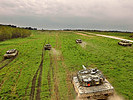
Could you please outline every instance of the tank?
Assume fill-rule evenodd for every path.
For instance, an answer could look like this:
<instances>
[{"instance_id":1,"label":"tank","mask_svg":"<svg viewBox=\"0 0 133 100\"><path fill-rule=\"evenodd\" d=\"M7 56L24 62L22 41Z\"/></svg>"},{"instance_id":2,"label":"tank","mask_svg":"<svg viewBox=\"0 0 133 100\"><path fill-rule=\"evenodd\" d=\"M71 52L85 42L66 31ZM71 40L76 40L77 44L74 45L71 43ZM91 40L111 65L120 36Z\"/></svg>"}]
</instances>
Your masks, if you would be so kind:
<instances>
[{"instance_id":1,"label":"tank","mask_svg":"<svg viewBox=\"0 0 133 100\"><path fill-rule=\"evenodd\" d=\"M132 42L131 44L130 42L126 40L123 40L117 43L120 45L125 46L132 46Z\"/></svg>"},{"instance_id":2,"label":"tank","mask_svg":"<svg viewBox=\"0 0 133 100\"><path fill-rule=\"evenodd\" d=\"M7 51L6 50L6 54L4 54L4 58L7 59L17 56L18 52L16 49L12 49Z\"/></svg>"},{"instance_id":3,"label":"tank","mask_svg":"<svg viewBox=\"0 0 133 100\"><path fill-rule=\"evenodd\" d=\"M128 36L131 38L133 38L133 35Z\"/></svg>"},{"instance_id":4,"label":"tank","mask_svg":"<svg viewBox=\"0 0 133 100\"><path fill-rule=\"evenodd\" d=\"M76 92L77 92L79 98L87 98L102 99L107 99L111 94L112 96L114 92L114 88L113 87L107 80L99 70L95 68L86 69L86 68L83 64L83 70L80 70L77 74L77 75L73 77L73 81L72 81Z\"/></svg>"},{"instance_id":5,"label":"tank","mask_svg":"<svg viewBox=\"0 0 133 100\"><path fill-rule=\"evenodd\" d=\"M76 43L82 43L82 40L80 39L76 39Z\"/></svg>"},{"instance_id":6,"label":"tank","mask_svg":"<svg viewBox=\"0 0 133 100\"><path fill-rule=\"evenodd\" d=\"M46 44L44 47L45 50L51 50L51 48L52 48L50 44Z\"/></svg>"}]
</instances>

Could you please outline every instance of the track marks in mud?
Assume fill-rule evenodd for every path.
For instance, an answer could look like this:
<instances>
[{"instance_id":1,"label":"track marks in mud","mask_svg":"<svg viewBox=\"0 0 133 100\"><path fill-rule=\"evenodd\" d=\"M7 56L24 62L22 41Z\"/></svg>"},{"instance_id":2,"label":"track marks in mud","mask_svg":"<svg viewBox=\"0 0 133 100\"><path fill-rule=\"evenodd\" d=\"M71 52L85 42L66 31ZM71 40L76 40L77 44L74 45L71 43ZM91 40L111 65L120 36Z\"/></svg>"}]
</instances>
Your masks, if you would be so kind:
<instances>
[{"instance_id":1,"label":"track marks in mud","mask_svg":"<svg viewBox=\"0 0 133 100\"><path fill-rule=\"evenodd\" d=\"M13 84L14 88L13 86L11 93L14 94L16 93L16 87L18 83L18 79L19 80L22 73L22 71L24 68L23 66L20 70L19 76L18 77L14 85Z\"/></svg>"},{"instance_id":2,"label":"track marks in mud","mask_svg":"<svg viewBox=\"0 0 133 100\"><path fill-rule=\"evenodd\" d=\"M12 58L11 57L10 61L9 61L4 65L1 67L0 66L0 71L2 69L11 63L17 56ZM3 85L7 78L3 80L2 81L0 84L0 91L2 86ZM6 60L5 58L1 63Z\"/></svg>"},{"instance_id":3,"label":"track marks in mud","mask_svg":"<svg viewBox=\"0 0 133 100\"><path fill-rule=\"evenodd\" d=\"M60 58L61 56L62 65L64 68L66 72L66 79L68 91L67 95L68 94L67 98L68 96L68 100L73 100L73 95L71 94L73 94L71 89L73 89L73 86L71 81L72 79L72 75L68 70L66 67L67 67L65 63L64 62L64 58L62 54L61 54Z\"/></svg>"},{"instance_id":4,"label":"track marks in mud","mask_svg":"<svg viewBox=\"0 0 133 100\"><path fill-rule=\"evenodd\" d=\"M51 98L51 92L52 88L51 83L51 77L53 78L54 76L54 67L51 65L53 64L52 59L51 53L49 53L50 61L50 67L49 68L47 77L48 81L49 91L50 94L49 94ZM51 76L51 72L52 72L52 76Z\"/></svg>"},{"instance_id":5,"label":"track marks in mud","mask_svg":"<svg viewBox=\"0 0 133 100\"><path fill-rule=\"evenodd\" d=\"M0 61L0 63L2 63L7 59L4 59Z\"/></svg>"},{"instance_id":6,"label":"track marks in mud","mask_svg":"<svg viewBox=\"0 0 133 100\"><path fill-rule=\"evenodd\" d=\"M2 69L11 63L17 56L12 58L11 57L10 61L9 61L4 65L1 67L0 66L0 71ZM0 84L0 91L2 86L3 85L7 78L3 80L2 81ZM3 59L1 62L1 63L6 60L7 59Z\"/></svg>"},{"instance_id":7,"label":"track marks in mud","mask_svg":"<svg viewBox=\"0 0 133 100\"><path fill-rule=\"evenodd\" d=\"M33 100L34 98L35 90L36 80L39 69L40 68L38 68L32 80L32 83L30 96L30 100Z\"/></svg>"},{"instance_id":8,"label":"track marks in mud","mask_svg":"<svg viewBox=\"0 0 133 100\"><path fill-rule=\"evenodd\" d=\"M59 96L58 83L58 77L57 72L58 74L57 70L58 72L58 67L57 56L55 55L53 55L54 65L55 65L53 75L54 73L53 77L54 83L54 92L55 100L59 100Z\"/></svg>"},{"instance_id":9,"label":"track marks in mud","mask_svg":"<svg viewBox=\"0 0 133 100\"><path fill-rule=\"evenodd\" d=\"M38 80L37 91L36 96L36 100L40 100L41 98L40 97L41 87L42 75L43 62L44 58L44 50L41 52L43 52L42 55L42 60L39 67L40 71Z\"/></svg>"},{"instance_id":10,"label":"track marks in mud","mask_svg":"<svg viewBox=\"0 0 133 100\"><path fill-rule=\"evenodd\" d=\"M0 66L0 71L2 69L12 62L17 56L12 58L11 57L10 61L9 61L4 65L1 67ZM4 61L5 61L4 59L1 63Z\"/></svg>"},{"instance_id":11,"label":"track marks in mud","mask_svg":"<svg viewBox=\"0 0 133 100\"><path fill-rule=\"evenodd\" d=\"M32 80L32 86L31 87L30 98L28 99L33 100L34 100L35 95L34 97L35 93L36 83L36 81L38 73L39 72L38 82L37 86L36 99L36 100L40 100L41 98L40 97L41 87L42 73L43 64L44 56L44 49L42 49L42 57L41 62ZM43 47L44 47L44 46L43 45ZM26 89L26 91L27 91L27 90Z\"/></svg>"},{"instance_id":12,"label":"track marks in mud","mask_svg":"<svg viewBox=\"0 0 133 100\"><path fill-rule=\"evenodd\" d=\"M54 48L52 48L49 54L50 58L50 66L48 74L48 78L47 76L48 80L49 83L48 84L52 83L53 84L49 85L49 89L51 96L51 100L59 100L60 96L59 95L59 85L58 70L58 65L59 67L58 63L58 59L60 54L58 50L55 49L58 48L58 38L57 37L59 36L56 36L56 44Z\"/></svg>"}]
</instances>

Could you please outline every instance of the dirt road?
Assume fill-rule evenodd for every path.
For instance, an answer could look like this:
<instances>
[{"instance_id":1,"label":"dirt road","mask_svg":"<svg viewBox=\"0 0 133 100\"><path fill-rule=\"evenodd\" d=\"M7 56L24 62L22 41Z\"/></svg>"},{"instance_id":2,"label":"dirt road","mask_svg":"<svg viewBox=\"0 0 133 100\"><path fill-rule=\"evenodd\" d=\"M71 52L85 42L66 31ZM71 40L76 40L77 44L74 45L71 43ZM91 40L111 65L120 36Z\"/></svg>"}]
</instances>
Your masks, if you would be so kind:
<instances>
[{"instance_id":1,"label":"dirt road","mask_svg":"<svg viewBox=\"0 0 133 100\"><path fill-rule=\"evenodd\" d=\"M104 35L92 33L84 32L85 33L92 35L94 35L104 37L115 39L120 40L126 40L130 42L133 42L133 40L130 40L117 37L113 36ZM87 36L82 33L81 34L79 33L77 34L82 35Z\"/></svg>"}]
</instances>

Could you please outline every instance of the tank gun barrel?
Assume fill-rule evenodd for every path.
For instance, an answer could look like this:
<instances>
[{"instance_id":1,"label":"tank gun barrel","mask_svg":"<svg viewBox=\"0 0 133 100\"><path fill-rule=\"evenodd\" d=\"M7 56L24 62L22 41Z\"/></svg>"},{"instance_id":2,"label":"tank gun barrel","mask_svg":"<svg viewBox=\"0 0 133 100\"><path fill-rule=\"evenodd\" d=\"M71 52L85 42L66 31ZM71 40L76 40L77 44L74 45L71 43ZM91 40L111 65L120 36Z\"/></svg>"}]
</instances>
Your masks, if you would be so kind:
<instances>
[{"instance_id":1,"label":"tank gun barrel","mask_svg":"<svg viewBox=\"0 0 133 100\"><path fill-rule=\"evenodd\" d=\"M86 70L88 69L83 65L82 66L84 70Z\"/></svg>"}]
</instances>

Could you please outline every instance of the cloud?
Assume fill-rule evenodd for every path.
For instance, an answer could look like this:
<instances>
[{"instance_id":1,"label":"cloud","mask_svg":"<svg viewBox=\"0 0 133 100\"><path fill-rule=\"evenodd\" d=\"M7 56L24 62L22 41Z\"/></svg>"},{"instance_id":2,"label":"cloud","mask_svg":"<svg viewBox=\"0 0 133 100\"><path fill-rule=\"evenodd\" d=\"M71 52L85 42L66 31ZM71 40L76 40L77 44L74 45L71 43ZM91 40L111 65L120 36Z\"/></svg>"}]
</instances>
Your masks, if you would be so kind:
<instances>
[{"instance_id":1,"label":"cloud","mask_svg":"<svg viewBox=\"0 0 133 100\"><path fill-rule=\"evenodd\" d=\"M0 14L2 14L6 15L11 13L15 15L21 15L25 14L32 15L41 16L54 16L52 15L61 16L74 16L91 17L96 17L96 15L105 16L116 17L120 17L119 15L126 17L125 16L133 15L131 11L133 10L133 5L132 7L133 1L131 0L94 0L1 0L0 3L0 11L3 10L4 12Z\"/></svg>"},{"instance_id":2,"label":"cloud","mask_svg":"<svg viewBox=\"0 0 133 100\"><path fill-rule=\"evenodd\" d=\"M63 23L65 24L68 22L72 21L74 23L72 24L77 23L89 25L89 23L96 24L101 24L99 23L106 24L112 24L112 27L114 24L114 26L119 24L119 25L123 24L127 26L129 25L131 27L133 24L132 19L133 21L133 15L132 10L133 12L133 5L132 7L133 1L131 0L0 0L0 17L3 16L15 17L19 18L19 16L27 16L27 18L32 17L31 19L35 18L39 18L43 20L45 18L50 21L46 24L51 24L52 26L51 20L54 24L55 23L62 25Z\"/></svg>"}]
</instances>

